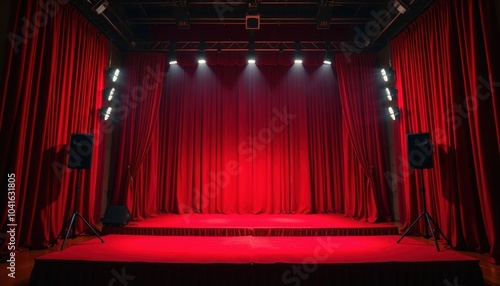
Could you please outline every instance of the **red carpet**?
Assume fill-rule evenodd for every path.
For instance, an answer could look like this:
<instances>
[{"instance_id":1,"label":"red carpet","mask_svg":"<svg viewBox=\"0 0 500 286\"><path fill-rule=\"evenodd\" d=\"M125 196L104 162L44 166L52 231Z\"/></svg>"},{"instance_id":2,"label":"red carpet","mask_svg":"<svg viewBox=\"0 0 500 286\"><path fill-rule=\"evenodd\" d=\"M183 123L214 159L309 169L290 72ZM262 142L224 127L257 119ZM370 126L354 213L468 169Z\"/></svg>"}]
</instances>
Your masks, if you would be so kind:
<instances>
[{"instance_id":1,"label":"red carpet","mask_svg":"<svg viewBox=\"0 0 500 286\"><path fill-rule=\"evenodd\" d=\"M446 279L453 285L454 279L458 279L460 285L482 285L482 276L478 261L450 250L436 252L434 247L408 237L399 244L395 244L399 236L346 237L332 236L312 237L208 237L107 235L103 245L96 238L84 244L71 247L63 251L52 253L37 259L31 278L31 285L108 285L119 277L127 277L131 285L362 285L446 285Z\"/></svg>"},{"instance_id":2,"label":"red carpet","mask_svg":"<svg viewBox=\"0 0 500 286\"><path fill-rule=\"evenodd\" d=\"M315 252L319 251L319 256L323 257L319 263L354 263L358 262L371 263L392 261L403 262L448 261L460 260L469 261L476 260L448 249L437 253L434 247L416 240L410 237L405 238L400 244L395 243L400 236L352 237L254 237L249 236L237 237L213 237L161 236L107 235L104 244L97 239L92 240L84 244L71 247L66 250L45 255L40 260L54 259L69 260L142 262L201 263L301 263L305 257L313 257Z\"/></svg>"},{"instance_id":3,"label":"red carpet","mask_svg":"<svg viewBox=\"0 0 500 286\"><path fill-rule=\"evenodd\" d=\"M372 224L347 218L342 215L328 214L273 215L208 215L190 214L184 215L166 214L140 222L132 222L125 227L103 227L103 233L108 234L160 235L211 236L292 236L356 235L360 236L369 235L390 235L398 234L398 228L392 223L380 223Z\"/></svg>"}]
</instances>

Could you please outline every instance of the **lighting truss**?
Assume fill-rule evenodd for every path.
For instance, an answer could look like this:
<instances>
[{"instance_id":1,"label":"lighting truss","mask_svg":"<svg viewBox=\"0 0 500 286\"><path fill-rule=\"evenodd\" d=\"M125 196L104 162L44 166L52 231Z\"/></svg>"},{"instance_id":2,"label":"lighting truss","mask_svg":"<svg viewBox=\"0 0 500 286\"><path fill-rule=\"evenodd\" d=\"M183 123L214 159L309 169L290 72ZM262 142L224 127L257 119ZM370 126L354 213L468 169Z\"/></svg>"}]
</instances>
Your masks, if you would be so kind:
<instances>
[{"instance_id":1,"label":"lighting truss","mask_svg":"<svg viewBox=\"0 0 500 286\"><path fill-rule=\"evenodd\" d=\"M249 51L249 41L206 41L204 50L208 52L227 51ZM255 41L254 44L255 51L289 51L294 52L296 49L296 42L292 41ZM172 45L170 41L142 41L137 43L134 51L152 51L165 52L170 50ZM328 45L323 41L300 41L300 51L325 51ZM178 52L195 52L199 50L200 41L179 41L175 43L175 50ZM344 51L344 49L341 42L328 42L330 51Z\"/></svg>"}]
</instances>

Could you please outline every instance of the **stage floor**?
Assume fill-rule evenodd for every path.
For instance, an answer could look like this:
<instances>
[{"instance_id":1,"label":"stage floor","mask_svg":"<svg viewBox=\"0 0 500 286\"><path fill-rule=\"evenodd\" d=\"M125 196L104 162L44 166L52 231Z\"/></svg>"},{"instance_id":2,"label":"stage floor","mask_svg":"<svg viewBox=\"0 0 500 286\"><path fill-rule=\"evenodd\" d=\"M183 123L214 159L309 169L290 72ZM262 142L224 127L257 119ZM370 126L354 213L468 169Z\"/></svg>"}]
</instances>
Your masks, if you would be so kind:
<instances>
[{"instance_id":1,"label":"stage floor","mask_svg":"<svg viewBox=\"0 0 500 286\"><path fill-rule=\"evenodd\" d=\"M81 245L77 245L60 252L56 252L43 256L38 260L77 260L102 261L147 262L190 263L301 263L305 257L312 257L316 255L322 259L317 259L319 264L338 263L351 263L362 262L366 263L395 262L460 261L477 261L474 259L448 249L438 252L434 247L407 236L397 245L398 236L354 237L334 237L330 236L308 237L255 237L249 236L233 237L165 236L109 235L104 237L106 243L102 243L96 238Z\"/></svg>"},{"instance_id":2,"label":"stage floor","mask_svg":"<svg viewBox=\"0 0 500 286\"><path fill-rule=\"evenodd\" d=\"M257 215L187 214L183 215L173 214L165 214L139 222L132 222L124 227L103 227L103 233L110 234L153 235L170 235L223 236L308 236L328 235L333 236L355 235L359 236L368 235L393 235L398 234L398 227L393 223L371 223L354 220L338 214L302 214L280 215Z\"/></svg>"},{"instance_id":3,"label":"stage floor","mask_svg":"<svg viewBox=\"0 0 500 286\"><path fill-rule=\"evenodd\" d=\"M246 236L230 237L107 235L103 244L97 239L40 257L36 260L31 279L32 285L61 285L69 282L73 285L106 285L119 273L133 277L133 285L358 285L363 282L372 285L445 285L446 279L453 285L455 279L462 285L482 285L482 276L478 260L463 255L448 249L439 252L432 246L408 237L397 245L398 236L344 237L336 236L282 237L256 237Z\"/></svg>"}]
</instances>

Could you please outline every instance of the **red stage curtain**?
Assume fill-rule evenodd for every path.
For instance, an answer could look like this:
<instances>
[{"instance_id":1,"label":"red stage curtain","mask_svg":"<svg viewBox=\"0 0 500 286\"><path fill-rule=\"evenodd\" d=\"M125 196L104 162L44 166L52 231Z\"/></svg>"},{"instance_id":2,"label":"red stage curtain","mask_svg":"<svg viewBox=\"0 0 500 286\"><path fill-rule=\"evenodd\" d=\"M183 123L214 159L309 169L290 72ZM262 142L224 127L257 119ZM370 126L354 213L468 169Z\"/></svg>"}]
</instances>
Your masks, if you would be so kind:
<instances>
[{"instance_id":1,"label":"red stage curtain","mask_svg":"<svg viewBox=\"0 0 500 286\"><path fill-rule=\"evenodd\" d=\"M154 104L149 108L139 108L125 119L122 134L116 142L115 155L117 164L114 202L118 204L128 202L137 220L159 212L202 213L299 213L345 212L344 198L345 193L354 191L344 187L343 160L343 144L342 113L336 78L330 65L307 66L278 64L292 61L289 54L268 57L261 55L258 66L244 65L241 56L230 54L227 59L214 54L218 64L201 66L170 66L167 72L157 118L151 115ZM119 161L131 151L136 157L136 149L127 151L126 143L137 137L149 140L146 136L139 136L150 127L137 124L140 109L159 121L157 132L152 131L150 148L141 165L136 167L142 175L134 178L135 190L126 190L123 178L127 172L127 163ZM376 197L370 220L385 219L386 211L377 209L382 205L376 200L385 201L388 197ZM140 62L128 66L128 70L141 69ZM128 200L127 196L145 198L140 200ZM164 61L163 56L154 62ZM369 219L360 215L356 218ZM366 140L376 140L375 136ZM370 142L376 147L378 143Z\"/></svg>"},{"instance_id":2,"label":"red stage curtain","mask_svg":"<svg viewBox=\"0 0 500 286\"><path fill-rule=\"evenodd\" d=\"M338 54L335 59L338 72L339 89L342 107L342 120L344 131L344 187L347 191L345 195L346 215L374 222L378 220L390 220L390 210L387 186L384 182L383 175L387 168L386 159L387 153L386 149L387 143L384 121L380 114L381 107L379 101L379 91L375 83L376 59L373 54L357 54L347 58L342 54Z\"/></svg>"},{"instance_id":3,"label":"red stage curtain","mask_svg":"<svg viewBox=\"0 0 500 286\"><path fill-rule=\"evenodd\" d=\"M333 190L341 191L341 178L334 177L332 164L333 154L329 156L330 146L327 142L336 142L334 121L337 94L335 82L327 79L333 76L331 68L307 69L301 66L217 66L181 67L170 67L164 95L166 100L162 107L168 117L160 120L160 132L176 132L166 136L167 141L160 144L166 156L160 156L168 167L167 174L171 173L173 181L167 190L176 192L177 208L180 213L300 213L333 211ZM318 177L315 187L310 183ZM311 154L312 150L323 157Z\"/></svg>"},{"instance_id":4,"label":"red stage curtain","mask_svg":"<svg viewBox=\"0 0 500 286\"><path fill-rule=\"evenodd\" d=\"M423 171L427 191L426 196L429 203L429 211L438 221L443 231L458 248L490 252L493 263L500 258L500 214L495 208L500 200L498 189L500 182L499 164L500 120L500 106L496 89L500 85L499 60L498 52L500 48L497 40L500 35L495 23L493 1L451 1L439 0L426 13L393 42L393 61L397 76L396 85L400 92L398 104L402 112L401 121L396 123L396 141L398 148L398 180L401 220L405 227L421 212L422 201L418 191L420 174L408 169L405 137L407 133L430 132L435 146L433 169Z\"/></svg>"},{"instance_id":5,"label":"red stage curtain","mask_svg":"<svg viewBox=\"0 0 500 286\"><path fill-rule=\"evenodd\" d=\"M150 153L155 150L151 148L151 142L157 138L158 128L158 120L161 96L165 73L165 55L152 53L129 53L124 56L123 73L123 91L121 95L121 102L114 115L114 119L122 123L115 138L117 147L120 151L115 157L113 190L123 190L113 195L113 203L118 204L125 204L132 211L132 215L136 221L156 212L157 172L157 155Z\"/></svg>"},{"instance_id":6,"label":"red stage curtain","mask_svg":"<svg viewBox=\"0 0 500 286\"><path fill-rule=\"evenodd\" d=\"M91 133L96 136L91 170L82 171L79 212L91 222L98 222L100 218L100 201L102 192L101 163L100 157L102 132L98 110L101 106L104 72L106 68L108 43L89 22L69 5L54 1L45 1L43 5L35 1L18 1L13 6L11 31L26 40L9 46L2 78L0 115L2 146L0 150L0 174L2 179L1 214L1 225L5 227L7 220L6 198L7 174L14 173L16 181L16 242L22 247L43 247L58 234L73 210L73 201L75 197L76 172L67 168L69 141L72 133ZM82 230L80 221L77 226Z\"/></svg>"}]
</instances>

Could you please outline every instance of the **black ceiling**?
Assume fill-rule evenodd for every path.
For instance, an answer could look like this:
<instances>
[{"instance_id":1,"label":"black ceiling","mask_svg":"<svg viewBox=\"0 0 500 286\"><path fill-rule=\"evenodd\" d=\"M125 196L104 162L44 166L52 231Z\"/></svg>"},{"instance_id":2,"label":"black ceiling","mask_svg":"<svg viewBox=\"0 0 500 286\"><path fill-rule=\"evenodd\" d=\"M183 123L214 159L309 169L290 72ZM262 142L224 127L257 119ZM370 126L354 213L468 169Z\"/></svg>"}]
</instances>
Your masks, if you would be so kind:
<instances>
[{"instance_id":1,"label":"black ceiling","mask_svg":"<svg viewBox=\"0 0 500 286\"><path fill-rule=\"evenodd\" d=\"M256 50L293 50L299 40L302 50L324 50L327 45L334 51L357 51L378 50L421 14L435 0L371 0L271 1L250 0L244 1L190 1L156 0L149 1L137 0L74 0L72 4L119 48L124 51L168 51L174 41L176 50L197 50L200 41L204 41L206 50L248 50L248 40L254 41ZM246 29L246 15L260 15L260 29ZM394 7L399 5L406 9L404 14Z\"/></svg>"}]
</instances>

